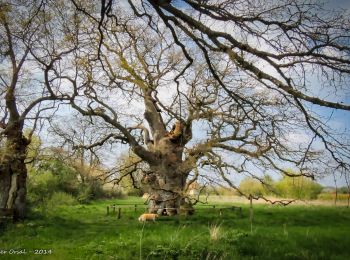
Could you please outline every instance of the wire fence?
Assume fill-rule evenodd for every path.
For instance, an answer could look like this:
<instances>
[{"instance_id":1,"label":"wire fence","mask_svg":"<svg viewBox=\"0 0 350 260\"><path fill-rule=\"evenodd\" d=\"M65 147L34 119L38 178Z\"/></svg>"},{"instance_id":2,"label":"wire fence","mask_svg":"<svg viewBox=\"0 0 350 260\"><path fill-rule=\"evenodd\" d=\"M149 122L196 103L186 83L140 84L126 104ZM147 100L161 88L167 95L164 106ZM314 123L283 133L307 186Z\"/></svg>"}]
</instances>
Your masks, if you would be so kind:
<instances>
[{"instance_id":1,"label":"wire fence","mask_svg":"<svg viewBox=\"0 0 350 260\"><path fill-rule=\"evenodd\" d=\"M189 212L191 212L199 210L216 210L221 217L223 215L225 210L231 210L238 211L239 215L242 216L242 207L237 206L233 206L203 205L199 206L201 207L189 208L161 208L161 210L175 210L179 213L180 212L185 212L185 215L189 215ZM120 219L122 214L122 210L130 209L130 210L135 212L136 213L141 208L144 212L148 212L149 206L144 204L139 204L135 203L133 204L115 204L109 205L106 207L107 215L116 215L118 219Z\"/></svg>"}]
</instances>

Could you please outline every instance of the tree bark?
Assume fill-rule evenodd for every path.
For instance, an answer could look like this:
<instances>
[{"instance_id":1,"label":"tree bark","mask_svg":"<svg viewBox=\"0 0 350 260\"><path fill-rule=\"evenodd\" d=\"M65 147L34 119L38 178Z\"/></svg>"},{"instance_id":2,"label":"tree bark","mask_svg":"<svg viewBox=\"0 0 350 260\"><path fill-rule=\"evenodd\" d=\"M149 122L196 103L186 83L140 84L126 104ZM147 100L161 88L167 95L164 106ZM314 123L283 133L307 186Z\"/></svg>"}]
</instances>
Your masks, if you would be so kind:
<instances>
[{"instance_id":1,"label":"tree bark","mask_svg":"<svg viewBox=\"0 0 350 260\"><path fill-rule=\"evenodd\" d=\"M177 133L174 125L173 131L165 134L163 138L159 139L158 143L154 145L153 150L157 155L159 159L155 162L151 163L150 170L144 177L142 180L144 186L150 195L149 206L149 212L154 213L172 215L178 214L181 205L185 204L185 199L184 190L189 172L182 169L182 155L184 146L181 141L181 136L182 128Z\"/></svg>"},{"instance_id":2,"label":"tree bark","mask_svg":"<svg viewBox=\"0 0 350 260\"><path fill-rule=\"evenodd\" d=\"M26 194L27 192L26 187L27 171L25 163L26 153L26 149L28 145L27 139L23 136L21 131L16 131L15 133L11 132L7 137L6 143L1 155L0 164L0 208L13 209L15 220L23 219L26 214Z\"/></svg>"}]
</instances>

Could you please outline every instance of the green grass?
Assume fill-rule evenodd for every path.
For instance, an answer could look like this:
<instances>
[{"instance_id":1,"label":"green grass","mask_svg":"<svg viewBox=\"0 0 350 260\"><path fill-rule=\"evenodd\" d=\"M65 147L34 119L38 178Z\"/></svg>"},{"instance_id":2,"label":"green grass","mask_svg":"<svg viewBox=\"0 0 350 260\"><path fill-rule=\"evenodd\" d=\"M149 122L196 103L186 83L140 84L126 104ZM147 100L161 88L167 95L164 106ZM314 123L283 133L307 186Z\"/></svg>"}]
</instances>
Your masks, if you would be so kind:
<instances>
[{"instance_id":1,"label":"green grass","mask_svg":"<svg viewBox=\"0 0 350 260\"><path fill-rule=\"evenodd\" d=\"M112 204L140 203L141 199L135 198L124 200L97 201L87 205L68 206L60 207L45 214L38 212L32 212L29 219L21 223L8 225L0 230L0 259L138 259L319 259L350 259L350 210L342 207L318 207L290 206L286 207L259 205L254 206L254 216L253 233L250 229L249 210L246 205L242 205L243 209L242 213L228 209L223 211L223 215L219 216L219 211L203 206L198 208L195 215L187 217L160 217L156 223L139 223L137 219L143 210L139 207L135 213L133 208L122 208L122 219L117 219L116 214L106 215L106 206ZM26 256L18 256L7 254L1 254L1 250L26 249ZM211 241L209 227L219 226L219 238ZM31 251L35 249L52 249L52 255L36 255Z\"/></svg>"}]
</instances>

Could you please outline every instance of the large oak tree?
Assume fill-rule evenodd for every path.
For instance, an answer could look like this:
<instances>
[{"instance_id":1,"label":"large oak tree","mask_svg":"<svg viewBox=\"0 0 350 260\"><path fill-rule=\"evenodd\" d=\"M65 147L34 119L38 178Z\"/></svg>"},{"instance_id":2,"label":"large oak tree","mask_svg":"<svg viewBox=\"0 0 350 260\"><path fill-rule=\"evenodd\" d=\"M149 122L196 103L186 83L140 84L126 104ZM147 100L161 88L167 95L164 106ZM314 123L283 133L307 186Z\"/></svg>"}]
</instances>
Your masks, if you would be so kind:
<instances>
[{"instance_id":1,"label":"large oak tree","mask_svg":"<svg viewBox=\"0 0 350 260\"><path fill-rule=\"evenodd\" d=\"M84 21L84 25L79 32L81 47L70 62L76 73L62 75L69 81L74 93L71 97L71 105L85 116L98 117L111 127L111 131L95 145L103 145L105 141L127 143L135 154L150 166L143 176L143 182L151 194L151 212L167 208L168 214L175 214L176 210L184 201L186 187L198 178L215 180L215 174L235 188L230 175L235 172L254 176L263 182L262 173L274 170L288 176L287 167L297 168L302 175L314 178L316 174L330 168L348 170L349 154L349 145L346 133L342 135L322 118L311 105L333 109L349 110L350 106L346 103L347 87L349 76L349 22L341 12L328 13L318 4L299 1L130 1L103 1L99 4L72 1Z\"/></svg>"}]
</instances>

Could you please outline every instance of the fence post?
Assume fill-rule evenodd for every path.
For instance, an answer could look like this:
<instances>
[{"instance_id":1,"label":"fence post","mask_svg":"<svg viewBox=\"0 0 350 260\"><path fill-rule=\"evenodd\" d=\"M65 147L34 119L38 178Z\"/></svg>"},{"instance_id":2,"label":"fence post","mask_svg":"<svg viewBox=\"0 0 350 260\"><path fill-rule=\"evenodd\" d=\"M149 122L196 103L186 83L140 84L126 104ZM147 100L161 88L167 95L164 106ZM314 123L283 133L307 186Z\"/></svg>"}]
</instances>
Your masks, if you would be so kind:
<instances>
[{"instance_id":1,"label":"fence post","mask_svg":"<svg viewBox=\"0 0 350 260\"><path fill-rule=\"evenodd\" d=\"M250 202L250 219L251 233L253 232L253 208L252 195L249 196Z\"/></svg>"},{"instance_id":2,"label":"fence post","mask_svg":"<svg viewBox=\"0 0 350 260\"><path fill-rule=\"evenodd\" d=\"M115 205L114 203L113 205L113 214L114 214L116 210Z\"/></svg>"},{"instance_id":3,"label":"fence post","mask_svg":"<svg viewBox=\"0 0 350 260\"><path fill-rule=\"evenodd\" d=\"M121 208L118 208L118 216L117 216L119 220L121 217Z\"/></svg>"},{"instance_id":4,"label":"fence post","mask_svg":"<svg viewBox=\"0 0 350 260\"><path fill-rule=\"evenodd\" d=\"M109 215L109 206L107 206L107 215Z\"/></svg>"},{"instance_id":5,"label":"fence post","mask_svg":"<svg viewBox=\"0 0 350 260\"><path fill-rule=\"evenodd\" d=\"M135 203L134 207L134 211L136 214L137 209L137 205Z\"/></svg>"}]
</instances>

